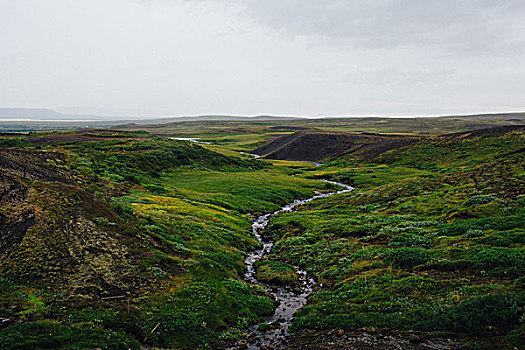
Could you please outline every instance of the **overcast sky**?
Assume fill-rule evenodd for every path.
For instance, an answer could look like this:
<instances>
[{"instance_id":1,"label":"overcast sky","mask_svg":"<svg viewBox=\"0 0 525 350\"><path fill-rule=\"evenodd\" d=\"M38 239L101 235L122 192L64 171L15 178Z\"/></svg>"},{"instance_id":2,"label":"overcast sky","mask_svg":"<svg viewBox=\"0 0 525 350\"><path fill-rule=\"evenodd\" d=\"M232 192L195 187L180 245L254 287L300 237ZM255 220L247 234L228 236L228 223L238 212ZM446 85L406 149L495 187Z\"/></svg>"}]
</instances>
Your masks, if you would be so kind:
<instances>
[{"instance_id":1,"label":"overcast sky","mask_svg":"<svg viewBox=\"0 0 525 350\"><path fill-rule=\"evenodd\" d=\"M131 115L260 114L298 115L426 115L525 110L525 0L361 0L4 0L0 0L0 107L44 107L66 112Z\"/></svg>"}]
</instances>

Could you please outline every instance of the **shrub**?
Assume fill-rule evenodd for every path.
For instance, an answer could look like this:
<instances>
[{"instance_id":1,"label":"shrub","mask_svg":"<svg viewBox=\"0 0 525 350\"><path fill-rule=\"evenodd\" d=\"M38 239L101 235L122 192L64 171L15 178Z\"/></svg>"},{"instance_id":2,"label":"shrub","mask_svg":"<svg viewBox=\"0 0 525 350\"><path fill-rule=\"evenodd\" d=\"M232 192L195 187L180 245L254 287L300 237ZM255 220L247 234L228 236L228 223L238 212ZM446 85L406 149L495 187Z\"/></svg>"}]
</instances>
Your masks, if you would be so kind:
<instances>
[{"instance_id":1,"label":"shrub","mask_svg":"<svg viewBox=\"0 0 525 350\"><path fill-rule=\"evenodd\" d=\"M88 323L77 324L70 326L66 326L59 323L48 321L40 321L38 322L32 322L18 323L8 327L0 331L0 348L8 350L23 349L46 349L69 348L75 347L84 349L89 348L114 349L139 349L139 342L128 337L123 334L101 328Z\"/></svg>"},{"instance_id":2,"label":"shrub","mask_svg":"<svg viewBox=\"0 0 525 350\"><path fill-rule=\"evenodd\" d=\"M431 238L427 236L422 236L414 234L409 234L405 233L393 237L390 244L402 247L414 247L431 248L433 244Z\"/></svg>"},{"instance_id":3,"label":"shrub","mask_svg":"<svg viewBox=\"0 0 525 350\"><path fill-rule=\"evenodd\" d=\"M465 205L472 205L485 204L490 203L490 202L499 200L498 198L494 196L489 194L490 195L475 195L470 197L465 203Z\"/></svg>"},{"instance_id":4,"label":"shrub","mask_svg":"<svg viewBox=\"0 0 525 350\"><path fill-rule=\"evenodd\" d=\"M272 315L275 309L275 306L273 300L267 297L263 296L253 296L250 302L249 307L250 311L251 311L257 315Z\"/></svg>"},{"instance_id":5,"label":"shrub","mask_svg":"<svg viewBox=\"0 0 525 350\"><path fill-rule=\"evenodd\" d=\"M502 333L506 334L519 326L521 316L524 310L524 299L507 295L486 295L473 298L433 316L419 324L423 328L431 330L444 330L465 333L475 335L482 335Z\"/></svg>"},{"instance_id":6,"label":"shrub","mask_svg":"<svg viewBox=\"0 0 525 350\"><path fill-rule=\"evenodd\" d=\"M525 256L522 249L517 249L497 247L493 247L479 251L473 257L475 267L482 269L491 270L492 273L498 275L503 275L518 276L525 273Z\"/></svg>"},{"instance_id":7,"label":"shrub","mask_svg":"<svg viewBox=\"0 0 525 350\"><path fill-rule=\"evenodd\" d=\"M470 229L465 233L465 237L470 238L474 238L483 236L483 234L484 234L482 230L474 229Z\"/></svg>"},{"instance_id":8,"label":"shrub","mask_svg":"<svg viewBox=\"0 0 525 350\"><path fill-rule=\"evenodd\" d=\"M174 311L170 312L159 314L150 325L152 330L158 323L159 325L156 331L150 334L148 342L158 346L171 347L175 344L181 344L183 349L194 349L200 344L210 341L212 330L208 327L203 314L196 312L181 312Z\"/></svg>"},{"instance_id":9,"label":"shrub","mask_svg":"<svg viewBox=\"0 0 525 350\"><path fill-rule=\"evenodd\" d=\"M459 220L451 224L441 226L438 231L439 234L449 236L464 235L469 229L486 230L508 230L516 228L520 228L525 226L525 217L520 215L512 215L504 217L490 217L477 219Z\"/></svg>"},{"instance_id":10,"label":"shrub","mask_svg":"<svg viewBox=\"0 0 525 350\"><path fill-rule=\"evenodd\" d=\"M151 273L158 279L165 280L167 276L167 274L165 271L158 267L154 266L150 267L149 266L146 270Z\"/></svg>"},{"instance_id":11,"label":"shrub","mask_svg":"<svg viewBox=\"0 0 525 350\"><path fill-rule=\"evenodd\" d=\"M133 208L130 203L126 202L126 200L125 199L117 198L113 198L110 204L113 210L118 214L127 215L131 216L135 214Z\"/></svg>"},{"instance_id":12,"label":"shrub","mask_svg":"<svg viewBox=\"0 0 525 350\"><path fill-rule=\"evenodd\" d=\"M525 244L525 230L516 229L495 233L490 235L479 239L475 242L490 245L494 246L507 247L516 244Z\"/></svg>"},{"instance_id":13,"label":"shrub","mask_svg":"<svg viewBox=\"0 0 525 350\"><path fill-rule=\"evenodd\" d=\"M411 268L415 266L423 264L429 261L430 255L426 250L419 248L404 247L402 248L392 249L387 251L382 259L387 263L397 268Z\"/></svg>"},{"instance_id":14,"label":"shrub","mask_svg":"<svg viewBox=\"0 0 525 350\"><path fill-rule=\"evenodd\" d=\"M97 217L93 220L98 224L100 225L111 226L115 226L116 224L108 219L104 217Z\"/></svg>"},{"instance_id":15,"label":"shrub","mask_svg":"<svg viewBox=\"0 0 525 350\"><path fill-rule=\"evenodd\" d=\"M163 195L167 193L168 192L165 187L161 186L163 185L153 184L147 184L143 186L151 193L155 195Z\"/></svg>"},{"instance_id":16,"label":"shrub","mask_svg":"<svg viewBox=\"0 0 525 350\"><path fill-rule=\"evenodd\" d=\"M11 138L0 138L0 148L22 147L27 147L34 146L25 139Z\"/></svg>"},{"instance_id":17,"label":"shrub","mask_svg":"<svg viewBox=\"0 0 525 350\"><path fill-rule=\"evenodd\" d=\"M256 272L256 276L259 281L276 283L281 284L289 283L293 283L298 281L298 276L296 268L293 266L283 262L277 261L263 260L265 261L259 261L255 263Z\"/></svg>"}]
</instances>

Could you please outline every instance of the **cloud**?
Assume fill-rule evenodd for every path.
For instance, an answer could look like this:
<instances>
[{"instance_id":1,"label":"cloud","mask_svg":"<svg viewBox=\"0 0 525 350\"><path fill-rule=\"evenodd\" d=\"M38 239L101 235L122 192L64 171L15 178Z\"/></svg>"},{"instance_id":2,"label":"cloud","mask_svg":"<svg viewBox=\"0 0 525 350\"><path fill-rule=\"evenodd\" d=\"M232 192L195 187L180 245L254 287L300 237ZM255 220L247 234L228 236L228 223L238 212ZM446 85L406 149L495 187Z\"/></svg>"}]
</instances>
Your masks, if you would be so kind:
<instances>
[{"instance_id":1,"label":"cloud","mask_svg":"<svg viewBox=\"0 0 525 350\"><path fill-rule=\"evenodd\" d=\"M350 71L342 77L343 82L355 85L400 86L432 85L445 83L449 84L453 84L455 80L455 74L451 71L447 70L423 69L400 69L395 67L381 68L370 68L363 67Z\"/></svg>"},{"instance_id":2,"label":"cloud","mask_svg":"<svg viewBox=\"0 0 525 350\"><path fill-rule=\"evenodd\" d=\"M369 113L457 113L523 109L525 66L524 62L525 8L523 1L469 0L373 0L112 0L71 1L57 0L0 0L0 105L26 107L83 106L108 113L165 114L299 114L303 115Z\"/></svg>"},{"instance_id":3,"label":"cloud","mask_svg":"<svg viewBox=\"0 0 525 350\"><path fill-rule=\"evenodd\" d=\"M339 0L237 0L244 5L245 14L265 26L292 36L301 36L316 37L322 40L335 40L353 47L380 48L389 48L403 46L414 46L451 52L463 52L472 54L489 53L521 53L525 42L525 2L520 0L500 1L474 0L377 0L373 1Z\"/></svg>"}]
</instances>

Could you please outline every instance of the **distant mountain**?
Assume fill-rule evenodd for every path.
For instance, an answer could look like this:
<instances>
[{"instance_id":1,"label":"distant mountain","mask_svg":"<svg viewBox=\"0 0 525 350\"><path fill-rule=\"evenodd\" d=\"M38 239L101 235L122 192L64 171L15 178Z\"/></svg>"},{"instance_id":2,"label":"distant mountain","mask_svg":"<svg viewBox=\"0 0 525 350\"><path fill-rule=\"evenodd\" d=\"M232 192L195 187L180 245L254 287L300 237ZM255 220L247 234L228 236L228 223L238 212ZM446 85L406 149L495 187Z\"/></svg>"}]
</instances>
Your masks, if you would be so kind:
<instances>
[{"instance_id":1,"label":"distant mountain","mask_svg":"<svg viewBox=\"0 0 525 350\"><path fill-rule=\"evenodd\" d=\"M91 120L99 120L104 118L96 116L90 115L85 115L63 114L55 111L51 109L29 108L0 108L0 119L9 120L25 120L46 121Z\"/></svg>"},{"instance_id":2,"label":"distant mountain","mask_svg":"<svg viewBox=\"0 0 525 350\"><path fill-rule=\"evenodd\" d=\"M67 114L57 112L51 109L33 108L0 108L0 120L25 121L113 121L117 124L127 123L144 124L155 124L179 122L218 121L238 121L261 120L287 120L301 118L299 117L289 117L264 115L254 116L209 115L195 116L165 117L143 118L127 116L103 116L84 114Z\"/></svg>"},{"instance_id":3,"label":"distant mountain","mask_svg":"<svg viewBox=\"0 0 525 350\"><path fill-rule=\"evenodd\" d=\"M0 118L5 119L54 119L65 118L66 116L50 109L43 109L21 108L0 108Z\"/></svg>"}]
</instances>

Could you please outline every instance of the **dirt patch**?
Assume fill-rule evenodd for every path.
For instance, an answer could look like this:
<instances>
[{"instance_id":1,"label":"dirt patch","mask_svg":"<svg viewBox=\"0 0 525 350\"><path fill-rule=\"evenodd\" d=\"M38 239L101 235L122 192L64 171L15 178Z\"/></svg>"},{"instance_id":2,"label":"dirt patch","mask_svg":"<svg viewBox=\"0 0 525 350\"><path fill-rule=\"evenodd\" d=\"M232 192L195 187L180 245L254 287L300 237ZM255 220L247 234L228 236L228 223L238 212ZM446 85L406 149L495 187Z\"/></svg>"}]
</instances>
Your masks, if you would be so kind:
<instances>
[{"instance_id":1,"label":"dirt patch","mask_svg":"<svg viewBox=\"0 0 525 350\"><path fill-rule=\"evenodd\" d=\"M35 220L33 210L26 210L17 216L9 218L0 213L0 255L8 254L11 251L15 251L22 241L29 227L33 225Z\"/></svg>"},{"instance_id":2,"label":"dirt patch","mask_svg":"<svg viewBox=\"0 0 525 350\"><path fill-rule=\"evenodd\" d=\"M72 183L70 176L52 164L64 161L66 156L63 153L43 151L35 151L19 149L0 149L0 169L2 169L2 176L13 175L35 180L50 182L55 182Z\"/></svg>"}]
</instances>

